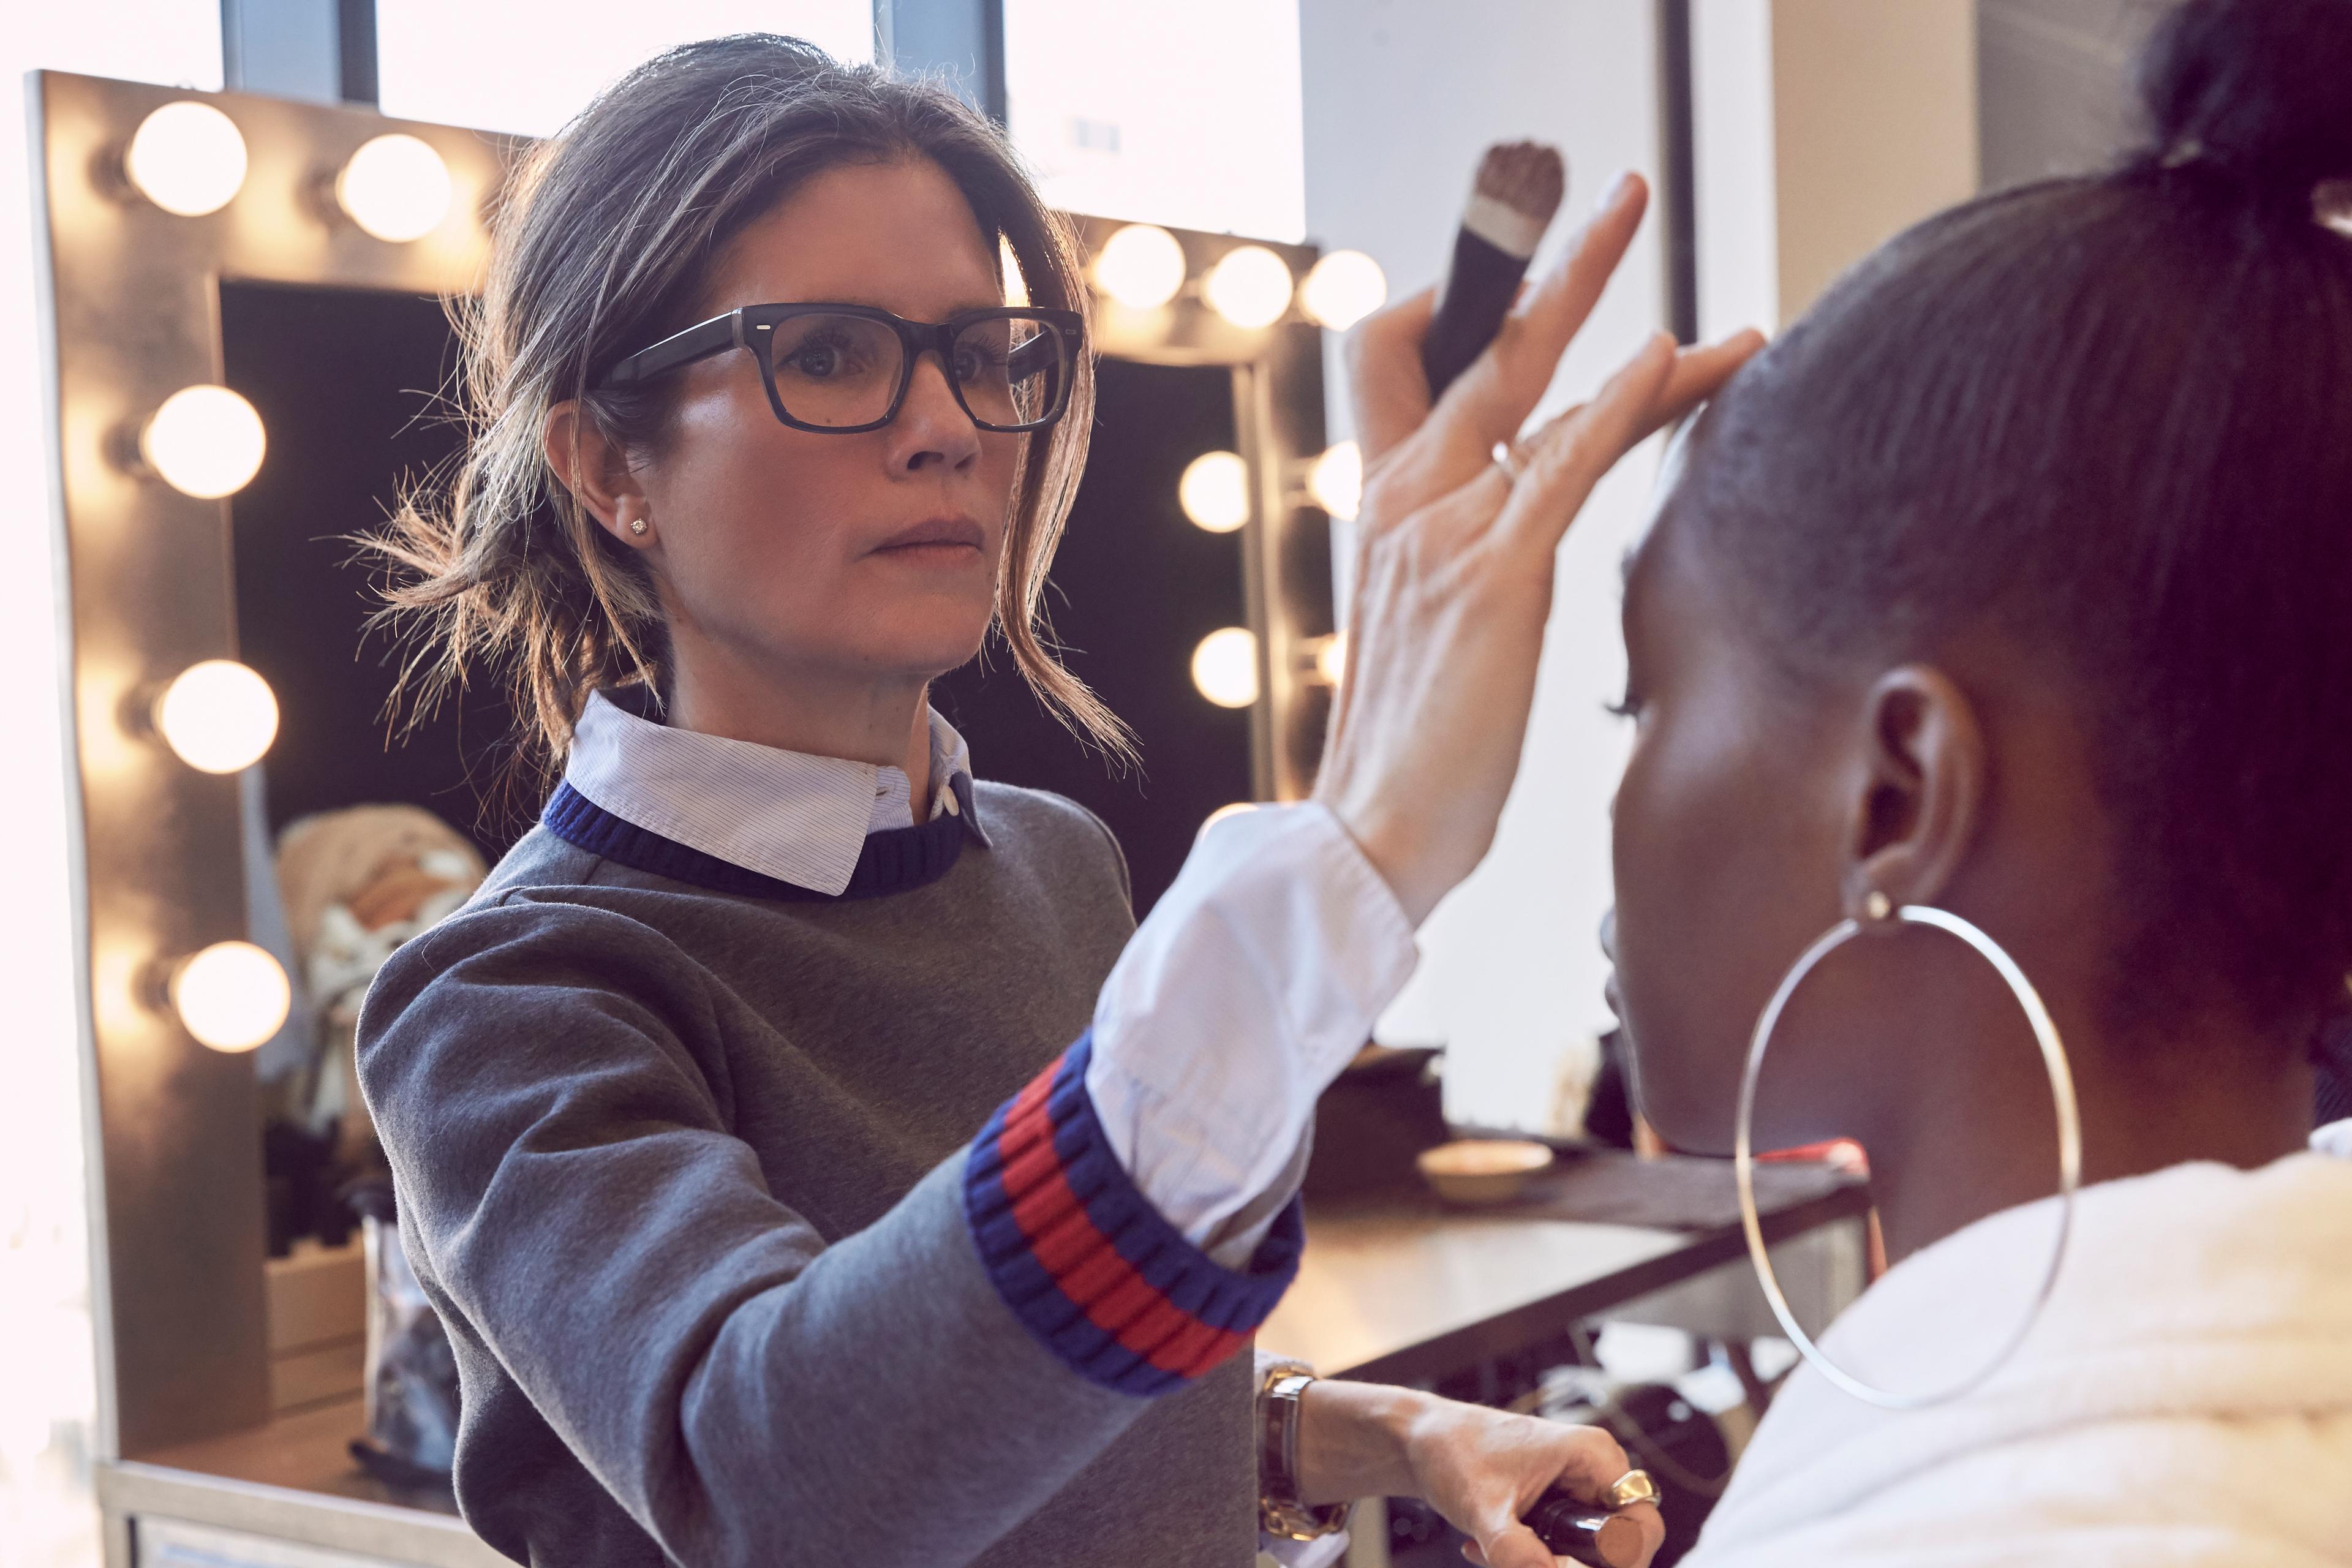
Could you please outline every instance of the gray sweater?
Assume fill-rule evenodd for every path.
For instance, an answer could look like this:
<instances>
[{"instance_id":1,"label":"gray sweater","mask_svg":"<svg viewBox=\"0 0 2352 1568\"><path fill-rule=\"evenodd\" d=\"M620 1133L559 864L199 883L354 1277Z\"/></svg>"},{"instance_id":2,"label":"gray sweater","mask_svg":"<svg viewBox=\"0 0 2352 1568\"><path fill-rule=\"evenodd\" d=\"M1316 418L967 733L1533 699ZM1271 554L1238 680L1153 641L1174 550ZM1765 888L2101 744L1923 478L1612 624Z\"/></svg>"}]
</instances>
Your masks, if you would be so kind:
<instances>
[{"instance_id":1,"label":"gray sweater","mask_svg":"<svg viewBox=\"0 0 2352 1568\"><path fill-rule=\"evenodd\" d=\"M744 874L609 817L565 789L464 910L394 954L368 996L359 1028L360 1080L394 1167L405 1247L455 1347L463 1395L455 1477L465 1518L496 1549L544 1568L747 1564L1248 1564L1255 1545L1250 1335L1296 1269L1295 1207L1243 1273L1220 1268L1150 1207L1108 1155L1082 1088L1094 997L1132 929L1122 860L1098 821L1058 796L979 784L986 846L916 829L845 898L830 900Z\"/></svg>"}]
</instances>

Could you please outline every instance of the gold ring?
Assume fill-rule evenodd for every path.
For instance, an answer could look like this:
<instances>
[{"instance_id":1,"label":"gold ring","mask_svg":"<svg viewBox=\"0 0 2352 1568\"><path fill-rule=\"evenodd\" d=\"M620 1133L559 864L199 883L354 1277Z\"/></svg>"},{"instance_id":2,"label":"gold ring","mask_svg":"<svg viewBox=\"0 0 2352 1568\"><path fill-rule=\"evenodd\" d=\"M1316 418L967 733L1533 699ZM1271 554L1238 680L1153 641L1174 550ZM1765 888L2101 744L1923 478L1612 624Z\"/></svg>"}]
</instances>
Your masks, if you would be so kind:
<instances>
[{"instance_id":1,"label":"gold ring","mask_svg":"<svg viewBox=\"0 0 2352 1568\"><path fill-rule=\"evenodd\" d=\"M1515 485L1526 471L1528 455L1524 448L1515 442L1499 441L1492 447L1491 456L1494 465L1500 469L1507 481Z\"/></svg>"},{"instance_id":2,"label":"gold ring","mask_svg":"<svg viewBox=\"0 0 2352 1568\"><path fill-rule=\"evenodd\" d=\"M1622 1510L1637 1503L1661 1504L1664 1497L1656 1484L1645 1470L1634 1468L1611 1485L1604 1497L1611 1510Z\"/></svg>"}]
</instances>

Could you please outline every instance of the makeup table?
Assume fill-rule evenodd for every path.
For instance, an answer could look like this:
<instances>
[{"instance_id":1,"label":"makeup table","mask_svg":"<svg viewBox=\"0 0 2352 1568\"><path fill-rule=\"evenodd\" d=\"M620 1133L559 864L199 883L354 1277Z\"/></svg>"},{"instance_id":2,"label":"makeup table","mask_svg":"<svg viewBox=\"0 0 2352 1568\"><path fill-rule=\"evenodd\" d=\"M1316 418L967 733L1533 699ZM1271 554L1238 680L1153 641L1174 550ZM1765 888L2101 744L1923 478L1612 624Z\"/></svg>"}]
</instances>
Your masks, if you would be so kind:
<instances>
[{"instance_id":1,"label":"makeup table","mask_svg":"<svg viewBox=\"0 0 2352 1568\"><path fill-rule=\"evenodd\" d=\"M1598 1150L1570 1153L1507 1204L1454 1207L1425 1193L1308 1206L1306 1250L1297 1281L1260 1331L1261 1346L1307 1361L1327 1375L1426 1386L1555 1340L1583 1324L1601 1321L1662 1323L1727 1342L1778 1333L1747 1260L1730 1162ZM1822 1163L1759 1164L1756 1183L1764 1234L1793 1309L1810 1328L1821 1326L1863 1288L1867 1186L1859 1179Z\"/></svg>"}]
</instances>

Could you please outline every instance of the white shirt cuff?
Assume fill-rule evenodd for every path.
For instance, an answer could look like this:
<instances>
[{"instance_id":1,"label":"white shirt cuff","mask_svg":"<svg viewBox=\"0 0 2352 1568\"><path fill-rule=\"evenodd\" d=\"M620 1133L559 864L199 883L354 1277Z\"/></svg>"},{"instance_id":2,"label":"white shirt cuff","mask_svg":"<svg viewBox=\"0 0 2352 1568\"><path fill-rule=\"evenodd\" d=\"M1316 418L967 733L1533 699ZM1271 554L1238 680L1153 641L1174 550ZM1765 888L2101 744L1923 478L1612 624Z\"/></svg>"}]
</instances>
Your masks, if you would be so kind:
<instances>
[{"instance_id":1,"label":"white shirt cuff","mask_svg":"<svg viewBox=\"0 0 2352 1568\"><path fill-rule=\"evenodd\" d=\"M1244 1263L1303 1174L1305 1147L1318 1095L1370 1038L1373 1023L1412 974L1417 957L1412 925L1388 886L1327 806L1312 802L1240 813L1211 828L1127 948L1097 998L1087 1089L1113 1152L1146 1197L1192 1241L1230 1267Z\"/></svg>"}]
</instances>

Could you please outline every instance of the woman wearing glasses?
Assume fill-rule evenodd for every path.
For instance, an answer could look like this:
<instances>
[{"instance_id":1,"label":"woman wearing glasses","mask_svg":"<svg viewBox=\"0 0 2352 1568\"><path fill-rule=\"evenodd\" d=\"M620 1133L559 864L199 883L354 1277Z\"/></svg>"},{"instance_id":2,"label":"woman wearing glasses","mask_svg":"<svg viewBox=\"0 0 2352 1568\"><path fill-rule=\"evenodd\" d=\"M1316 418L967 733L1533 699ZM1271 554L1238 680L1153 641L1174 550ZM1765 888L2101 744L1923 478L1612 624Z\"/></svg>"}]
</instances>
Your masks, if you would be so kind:
<instances>
[{"instance_id":1,"label":"woman wearing glasses","mask_svg":"<svg viewBox=\"0 0 2352 1568\"><path fill-rule=\"evenodd\" d=\"M359 1026L362 1082L394 1169L405 1245L456 1347L464 1396L456 1478L466 1517L509 1556L543 1564L1248 1563L1260 1522L1307 1537L1353 1495L1422 1495L1512 1568L1551 1561L1517 1517L1551 1482L1628 1510L1654 1550L1657 1517L1613 1440L1399 1391L1263 1375L1244 1351L1292 1275L1301 1239L1295 1196L1313 1105L1411 968L1415 924L1485 851L1517 763L1559 534L1615 457L1727 376L1753 342L1679 356L1660 341L1507 467L1488 457L1525 420L1641 217L1631 182L1434 414L1412 355L1373 356L1356 389L1390 435L1372 450L1357 658L1317 800L1222 824L1138 932L1117 847L1069 802L985 783L925 691L996 630L1039 695L1111 752L1127 747L1118 724L1040 643L1037 604L1085 450L1092 389L1073 253L991 128L947 96L758 36L686 47L625 78L537 156L501 221L469 367L480 429L446 510L407 514L390 549L411 574L399 600L432 629L427 687L503 668L556 784L535 827L462 912L394 955ZM1000 248L1017 260L1026 300L1008 307Z\"/></svg>"}]
</instances>

